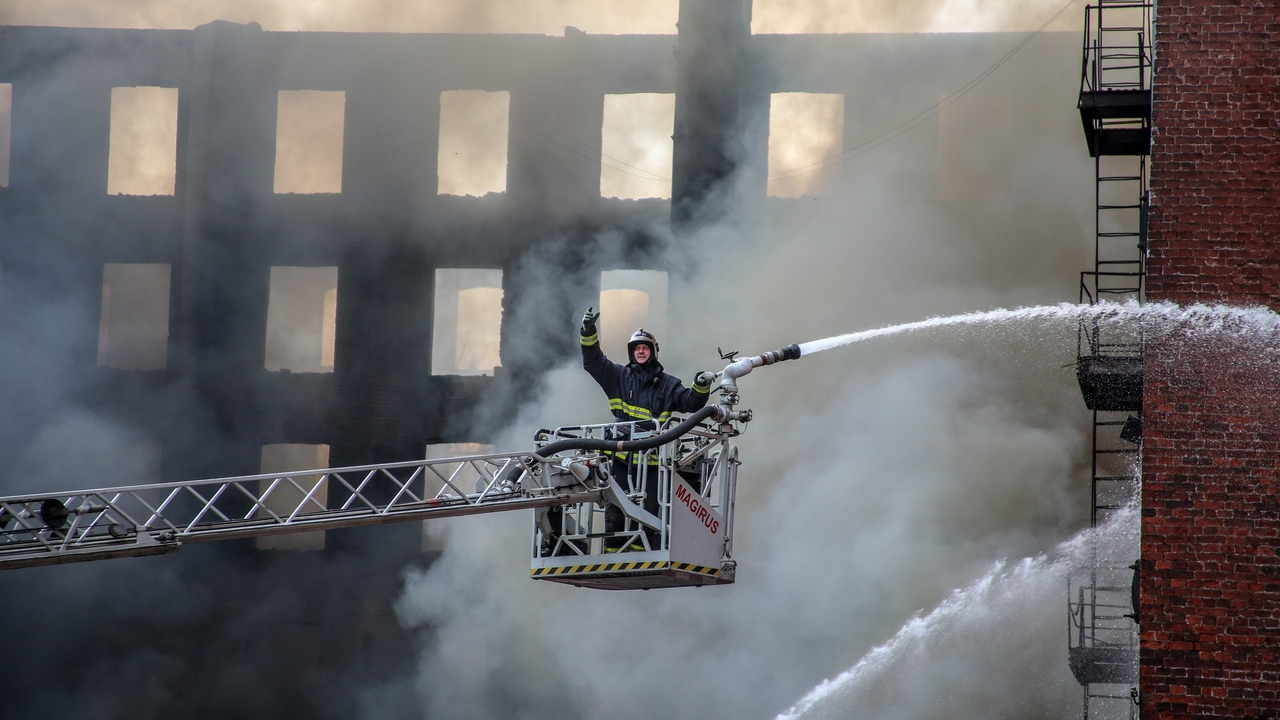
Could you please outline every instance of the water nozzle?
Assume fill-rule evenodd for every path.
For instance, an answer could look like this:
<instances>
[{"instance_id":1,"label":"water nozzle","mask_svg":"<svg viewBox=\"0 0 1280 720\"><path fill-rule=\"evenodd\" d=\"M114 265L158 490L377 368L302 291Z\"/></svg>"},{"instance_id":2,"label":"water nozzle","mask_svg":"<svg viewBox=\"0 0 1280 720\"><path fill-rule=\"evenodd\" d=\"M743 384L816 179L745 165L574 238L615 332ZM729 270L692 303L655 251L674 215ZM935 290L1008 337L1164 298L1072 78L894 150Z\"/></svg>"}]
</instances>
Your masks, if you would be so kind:
<instances>
[{"instance_id":1,"label":"water nozzle","mask_svg":"<svg viewBox=\"0 0 1280 720\"><path fill-rule=\"evenodd\" d=\"M726 367L722 372L721 389L736 393L736 379L749 373L756 367L774 364L787 360L797 359L802 355L798 344L792 344L775 351L769 351L757 356L739 359Z\"/></svg>"},{"instance_id":2,"label":"water nozzle","mask_svg":"<svg viewBox=\"0 0 1280 720\"><path fill-rule=\"evenodd\" d=\"M800 358L801 352L798 344L792 344L775 351L766 352L761 355L764 364L766 365L787 360L791 360Z\"/></svg>"}]
</instances>

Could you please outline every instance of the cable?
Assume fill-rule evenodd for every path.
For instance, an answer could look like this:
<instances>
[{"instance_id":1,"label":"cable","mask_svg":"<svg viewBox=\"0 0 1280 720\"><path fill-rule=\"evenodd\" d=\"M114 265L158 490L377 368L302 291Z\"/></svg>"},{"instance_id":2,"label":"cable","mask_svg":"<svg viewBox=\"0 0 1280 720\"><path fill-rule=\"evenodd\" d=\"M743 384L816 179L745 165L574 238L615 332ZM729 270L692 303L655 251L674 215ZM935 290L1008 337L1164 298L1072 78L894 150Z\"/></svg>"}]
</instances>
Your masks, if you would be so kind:
<instances>
[{"instance_id":1,"label":"cable","mask_svg":"<svg viewBox=\"0 0 1280 720\"><path fill-rule=\"evenodd\" d=\"M627 452L648 450L673 441L687 433L708 417L726 417L719 405L703 407L691 415L678 425L658 435L642 439L632 440L609 440L590 438L576 438L566 439L551 443L540 448L535 453L538 458L543 459L568 450L622 451Z\"/></svg>"}]
</instances>

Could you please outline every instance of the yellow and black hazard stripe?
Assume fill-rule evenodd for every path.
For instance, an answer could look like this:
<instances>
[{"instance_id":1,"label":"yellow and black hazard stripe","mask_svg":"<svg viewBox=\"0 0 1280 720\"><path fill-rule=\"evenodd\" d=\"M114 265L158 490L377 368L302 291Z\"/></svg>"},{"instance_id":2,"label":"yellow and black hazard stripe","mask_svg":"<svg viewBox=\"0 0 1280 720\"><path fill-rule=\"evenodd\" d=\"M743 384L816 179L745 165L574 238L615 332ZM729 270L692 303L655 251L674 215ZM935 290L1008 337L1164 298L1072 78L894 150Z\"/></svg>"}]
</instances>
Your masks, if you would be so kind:
<instances>
[{"instance_id":1,"label":"yellow and black hazard stripe","mask_svg":"<svg viewBox=\"0 0 1280 720\"><path fill-rule=\"evenodd\" d=\"M688 563L671 563L671 569L680 571L696 573L704 575L718 575L720 570Z\"/></svg>"},{"instance_id":2,"label":"yellow and black hazard stripe","mask_svg":"<svg viewBox=\"0 0 1280 720\"><path fill-rule=\"evenodd\" d=\"M530 571L531 578L570 575L615 573L656 572L670 569L707 575L719 575L719 570L687 563L675 563L668 561L643 561L639 562L621 562L574 565L546 568L535 568Z\"/></svg>"},{"instance_id":3,"label":"yellow and black hazard stripe","mask_svg":"<svg viewBox=\"0 0 1280 720\"><path fill-rule=\"evenodd\" d=\"M547 568L535 568L531 570L531 576L538 577L603 573L651 571L658 571L666 569L672 564L667 561L649 561L645 562L619 562L575 565Z\"/></svg>"}]
</instances>

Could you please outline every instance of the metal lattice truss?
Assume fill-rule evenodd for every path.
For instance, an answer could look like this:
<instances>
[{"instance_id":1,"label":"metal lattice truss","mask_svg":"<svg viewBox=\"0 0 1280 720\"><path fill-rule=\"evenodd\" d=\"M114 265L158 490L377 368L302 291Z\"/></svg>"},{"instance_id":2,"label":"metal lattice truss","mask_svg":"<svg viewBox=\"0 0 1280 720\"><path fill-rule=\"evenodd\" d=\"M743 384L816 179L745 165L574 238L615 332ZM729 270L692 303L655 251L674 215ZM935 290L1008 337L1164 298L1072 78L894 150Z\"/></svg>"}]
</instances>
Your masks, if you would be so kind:
<instances>
[{"instance_id":1,"label":"metal lattice truss","mask_svg":"<svg viewBox=\"0 0 1280 720\"><path fill-rule=\"evenodd\" d=\"M599 462L598 455L543 459L525 452L461 457L181 482L175 482L0 498L0 569L172 552L184 543L329 529L594 501L600 499L601 489L594 473L582 472L584 465Z\"/></svg>"}]
</instances>

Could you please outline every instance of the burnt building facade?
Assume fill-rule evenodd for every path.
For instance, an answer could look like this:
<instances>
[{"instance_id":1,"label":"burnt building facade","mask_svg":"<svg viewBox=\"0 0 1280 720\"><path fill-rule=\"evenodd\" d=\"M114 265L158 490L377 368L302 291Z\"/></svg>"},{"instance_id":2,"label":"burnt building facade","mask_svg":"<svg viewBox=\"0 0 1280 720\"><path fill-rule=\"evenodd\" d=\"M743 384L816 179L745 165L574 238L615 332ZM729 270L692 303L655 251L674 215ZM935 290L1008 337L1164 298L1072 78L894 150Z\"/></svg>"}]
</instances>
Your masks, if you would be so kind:
<instances>
[{"instance_id":1,"label":"burnt building facade","mask_svg":"<svg viewBox=\"0 0 1280 720\"><path fill-rule=\"evenodd\" d=\"M565 36L285 33L218 21L187 32L0 27L0 81L12 91L8 183L0 189L0 352L6 367L0 444L13 459L9 492L255 474L262 470L264 445L326 446L331 467L419 458L427 444L484 443L529 397L535 378L575 353L577 317L599 296L601 271L627 269L688 273L701 227L721 221L735 194L785 214L807 212L814 199L766 197L770 95L785 92L842 94L845 125L874 128L872 147L906 128L901 118L932 117L883 82L886 75L927 78L929 105L1006 51L1007 39L984 36L751 36L749 2L682 4L676 36L593 36L567 29ZM188 548L173 556L20 571L3 581L68 592L34 607L30 595L9 594L4 615L43 630L32 653L0 674L23 689L11 707L30 715L52 688L74 700L102 699L104 716L279 717L352 716L350 684L400 686L389 696L412 696L413 650L390 610L403 565L423 562L419 526L329 532L319 553L272 553L245 541ZM670 200L602 197L600 169L604 97L638 93L675 94ZM114 88L176 89L177 127L172 193L136 195L108 192ZM506 171L501 191L475 196L442 192L439 177L442 93L471 90L508 93ZM432 371L439 270L482 269L501 273L500 369L470 374ZM279 191L275 180L281 92L343 93L340 189L321 192ZM269 359L274 280L282 269L325 270L333 276L332 355L320 370L279 367ZM161 279L161 345L145 368L104 361L103 317L125 302L109 274L144 266ZM931 184L938 169L927 124L918 173ZM155 475L136 477L132 440L153 450ZM1075 58L1077 36L1051 38L1057 58ZM105 694L127 670L155 681ZM79 633L55 632L68 609L85 624ZM1026 103L1015 87L995 116ZM1019 81L1034 87L1038 68L1032 64ZM601 254L602 233L615 243Z\"/></svg>"},{"instance_id":2,"label":"burnt building facade","mask_svg":"<svg viewBox=\"0 0 1280 720\"><path fill-rule=\"evenodd\" d=\"M527 397L533 378L575 351L574 315L596 300L602 270L632 268L671 271L655 264L672 242L669 201L600 197L600 141L605 94L690 92L681 113L697 142L676 143L681 193L696 199L731 170L726 146L743 93L723 98L699 69L716 48L703 44L682 67L675 36L593 37L268 33L257 26L215 22L189 31L0 28L0 82L11 85L8 186L0 188L1 335L8 369L4 444L12 458L67 412L95 418L62 446L96 446L112 455L86 456L83 467L96 477L54 473L33 458L9 490L257 474L265 469L264 446L314 446L327 448L328 467L422 458L425 446L486 441ZM91 677L114 656L151 659L134 668L179 694L126 682L104 700L106 716L178 714L213 718L229 708L256 707L254 717L350 716L357 701L348 685L413 676L411 641L398 632L391 605L404 564L423 563L420 523L328 532L318 552L272 552L248 541L187 550L144 568L113 562L105 577L95 567L40 568L13 582L65 581L115 588L87 604L50 603L44 609L12 595L7 615L44 628L61 624L46 612L57 604L89 627L78 640L67 636L5 669L11 691L38 704L39 688L58 686L72 697L102 696L105 687ZM504 350L497 371L455 374L431 368L436 270L476 268L501 271ZM464 89L509 93L505 190L484 197L439 192L437 171L442 93ZM176 89L177 129L172 193L109 193L113 89L140 87ZM277 192L277 115L282 91L342 92L341 186L325 192ZM328 270L336 297L327 365L301 371L271 363L273 280L281 270ZM132 267L160 277L140 304L155 307L160 347L142 362L114 361L132 350L128 333L117 327L109 347L105 317L124 307ZM532 256L539 267L557 267L555 287L521 277ZM622 238L607 259L589 254L596 235L611 231ZM686 13L681 24L695 36L720 13ZM726 14L742 44L748 11ZM699 103L714 109L716 128L697 123ZM744 83L745 69L735 62L717 62Z\"/></svg>"}]
</instances>

